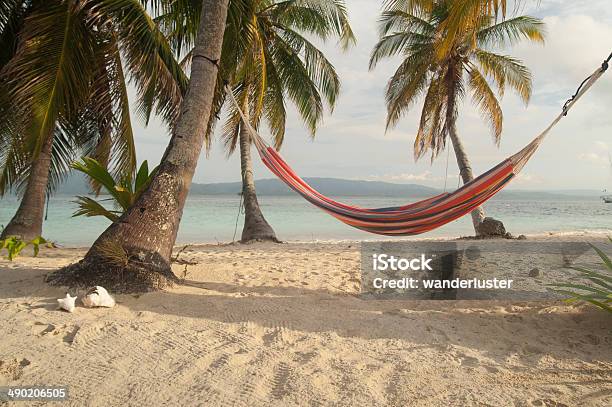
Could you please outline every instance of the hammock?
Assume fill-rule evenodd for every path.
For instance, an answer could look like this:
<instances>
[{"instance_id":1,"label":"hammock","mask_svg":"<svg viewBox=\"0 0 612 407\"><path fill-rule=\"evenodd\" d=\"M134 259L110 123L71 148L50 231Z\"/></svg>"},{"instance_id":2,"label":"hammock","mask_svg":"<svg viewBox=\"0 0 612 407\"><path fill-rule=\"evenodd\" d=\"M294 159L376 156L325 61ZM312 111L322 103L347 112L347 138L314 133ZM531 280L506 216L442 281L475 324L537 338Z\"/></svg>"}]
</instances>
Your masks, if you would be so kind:
<instances>
[{"instance_id":1,"label":"hammock","mask_svg":"<svg viewBox=\"0 0 612 407\"><path fill-rule=\"evenodd\" d=\"M270 147L251 125L244 115L229 86L226 87L227 93L245 124L263 162L269 170L292 189L311 203L347 225L375 234L391 236L406 236L420 234L435 229L469 213L492 197L511 181L521 170L537 149L551 129L564 117L571 108L602 75L607 69L612 53L603 64L581 84L576 93L564 105L562 111L544 131L517 153L506 159L493 168L464 185L453 193L443 193L430 198L403 206L380 208L363 208L342 203L327 197L317 191L296 174L273 147Z\"/></svg>"}]
</instances>

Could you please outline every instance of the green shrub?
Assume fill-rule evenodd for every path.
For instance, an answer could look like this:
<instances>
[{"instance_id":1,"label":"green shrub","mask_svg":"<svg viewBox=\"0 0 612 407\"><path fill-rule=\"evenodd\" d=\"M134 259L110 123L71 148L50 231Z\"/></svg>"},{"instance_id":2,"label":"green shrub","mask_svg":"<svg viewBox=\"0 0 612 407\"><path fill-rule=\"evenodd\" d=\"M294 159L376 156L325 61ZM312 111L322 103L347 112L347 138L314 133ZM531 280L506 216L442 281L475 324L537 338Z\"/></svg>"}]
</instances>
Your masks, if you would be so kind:
<instances>
[{"instance_id":1,"label":"green shrub","mask_svg":"<svg viewBox=\"0 0 612 407\"><path fill-rule=\"evenodd\" d=\"M590 246L594 249L603 262L603 266L601 271L595 271L580 267L571 267L571 269L578 271L584 279L588 280L590 283L576 284L567 282L563 283L550 284L550 286L557 287L553 291L564 294L569 296L566 302L574 302L581 301L590 303L607 311L612 313L612 307L609 305L612 301L612 260L599 248L591 244ZM612 237L607 238L612 242Z\"/></svg>"},{"instance_id":2,"label":"green shrub","mask_svg":"<svg viewBox=\"0 0 612 407\"><path fill-rule=\"evenodd\" d=\"M7 254L6 260L7 259L11 261L20 254L22 250L29 246L33 246L34 256L38 255L41 245L45 245L47 247L56 247L53 243L48 241L41 236L35 238L29 241L25 241L20 238L16 236L8 236L7 238L0 240L0 252L6 248Z\"/></svg>"},{"instance_id":3,"label":"green shrub","mask_svg":"<svg viewBox=\"0 0 612 407\"><path fill-rule=\"evenodd\" d=\"M95 159L88 157L84 157L81 162L75 162L70 167L81 172L90 178L93 184L97 185L108 193L110 198L98 201L87 196L77 196L75 202L80 207L72 216L103 216L113 222L117 220L136 200L149 184L156 170L156 167L149 173L147 160L143 161L134 178L129 174L124 175L117 179ZM100 202L105 201L112 201L113 209L108 209Z\"/></svg>"}]
</instances>

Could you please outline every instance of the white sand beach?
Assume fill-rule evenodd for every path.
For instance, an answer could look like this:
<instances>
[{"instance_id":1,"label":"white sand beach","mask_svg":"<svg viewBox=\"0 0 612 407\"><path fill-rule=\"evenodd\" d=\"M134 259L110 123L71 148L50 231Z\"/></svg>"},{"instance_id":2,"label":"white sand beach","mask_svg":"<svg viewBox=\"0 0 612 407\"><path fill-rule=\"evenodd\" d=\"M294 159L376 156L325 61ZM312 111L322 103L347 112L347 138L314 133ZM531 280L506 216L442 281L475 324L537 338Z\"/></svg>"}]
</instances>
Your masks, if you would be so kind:
<instances>
[{"instance_id":1,"label":"white sand beach","mask_svg":"<svg viewBox=\"0 0 612 407\"><path fill-rule=\"evenodd\" d=\"M290 406L294 405L383 406L606 406L612 405L612 336L609 314L588 306L571 306L559 301L538 302L366 300L359 298L359 242L353 242L191 246L180 257L199 263L191 266L175 265L175 274L186 279L184 284L162 292L116 296L118 305L111 309L87 309L79 306L73 314L57 310L56 299L65 296L65 289L45 285L44 274L81 258L87 249L46 249L37 257L18 257L14 262L0 261L0 385L69 385L69 405L107 406L124 405ZM579 239L602 240L602 236L553 236L528 237L532 240Z\"/></svg>"}]
</instances>

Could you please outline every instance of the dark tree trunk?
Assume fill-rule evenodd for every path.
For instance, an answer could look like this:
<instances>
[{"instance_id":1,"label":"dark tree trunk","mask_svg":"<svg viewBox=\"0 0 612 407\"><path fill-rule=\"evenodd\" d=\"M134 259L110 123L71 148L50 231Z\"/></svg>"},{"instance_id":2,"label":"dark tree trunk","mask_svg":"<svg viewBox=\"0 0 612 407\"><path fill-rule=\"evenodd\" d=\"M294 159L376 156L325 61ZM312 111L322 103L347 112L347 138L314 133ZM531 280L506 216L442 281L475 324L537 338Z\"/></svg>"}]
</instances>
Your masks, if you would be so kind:
<instances>
[{"instance_id":1,"label":"dark tree trunk","mask_svg":"<svg viewBox=\"0 0 612 407\"><path fill-rule=\"evenodd\" d=\"M201 20L193 54L189 87L181 107L181 115L175 127L170 141L156 173L148 187L131 207L97 239L81 262L67 267L49 276L49 281L56 284L77 285L103 285L116 291L142 291L160 288L176 280L170 268L171 256L184 206L204 140L211 109L226 19L228 0L203 0Z\"/></svg>"},{"instance_id":2,"label":"dark tree trunk","mask_svg":"<svg viewBox=\"0 0 612 407\"><path fill-rule=\"evenodd\" d=\"M273 230L264 217L262 213L257 199L252 167L251 146L251 138L246 126L242 123L239 134L239 140L242 183L242 195L244 204L245 214L244 224L242 232L241 241L246 242L258 240L278 241ZM242 109L248 121L249 119L248 98L246 97Z\"/></svg>"},{"instance_id":3,"label":"dark tree trunk","mask_svg":"<svg viewBox=\"0 0 612 407\"><path fill-rule=\"evenodd\" d=\"M457 134L454 122L450 129L449 136L451 140L459 169L460 175L464 184L473 180L474 178L471 166L469 160L462 144ZM480 226L485 218L485 214L483 208L479 206L471 212L472 221L476 235L480 235Z\"/></svg>"},{"instance_id":4,"label":"dark tree trunk","mask_svg":"<svg viewBox=\"0 0 612 407\"><path fill-rule=\"evenodd\" d=\"M22 239L28 241L41 235L49 174L51 163L51 159L53 140L53 134L51 134L43 144L40 152L32 163L31 170L24 193L19 206L15 214L3 231L0 238L4 238L10 236L18 236Z\"/></svg>"}]
</instances>

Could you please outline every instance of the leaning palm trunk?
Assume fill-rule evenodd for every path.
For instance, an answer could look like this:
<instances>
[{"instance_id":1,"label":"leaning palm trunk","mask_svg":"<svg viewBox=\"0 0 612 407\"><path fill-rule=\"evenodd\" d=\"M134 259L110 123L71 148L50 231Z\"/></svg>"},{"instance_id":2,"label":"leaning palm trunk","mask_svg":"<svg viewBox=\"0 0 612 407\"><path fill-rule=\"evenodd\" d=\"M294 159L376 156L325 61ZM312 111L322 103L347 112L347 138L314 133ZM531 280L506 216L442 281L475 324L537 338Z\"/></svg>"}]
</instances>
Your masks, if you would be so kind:
<instances>
[{"instance_id":1,"label":"leaning palm trunk","mask_svg":"<svg viewBox=\"0 0 612 407\"><path fill-rule=\"evenodd\" d=\"M459 172L464 184L468 183L474 179L474 177L470 163L461 141L458 137L455 124L452 124L449 134L455 154L457 162L459 168ZM480 235L480 226L484 220L485 216L483 208L479 206L471 212L472 221L476 235Z\"/></svg>"},{"instance_id":2,"label":"leaning palm trunk","mask_svg":"<svg viewBox=\"0 0 612 407\"><path fill-rule=\"evenodd\" d=\"M51 134L42 145L41 150L32 163L29 176L25 190L19 206L15 214L2 232L0 238L5 238L9 236L17 236L26 241L32 240L36 237L41 236L48 182L51 163L51 159L53 140L53 134Z\"/></svg>"},{"instance_id":3,"label":"leaning palm trunk","mask_svg":"<svg viewBox=\"0 0 612 407\"><path fill-rule=\"evenodd\" d=\"M242 123L239 134L239 139L242 181L242 193L244 205L245 215L244 223L241 240L243 242L258 240L265 240L278 241L273 230L264 217L261 211L256 194L252 165L251 148L251 139L246 125ZM248 121L249 119L248 98L245 98L245 102L242 109Z\"/></svg>"},{"instance_id":4,"label":"leaning palm trunk","mask_svg":"<svg viewBox=\"0 0 612 407\"><path fill-rule=\"evenodd\" d=\"M194 48L189 88L181 106L181 115L173 131L172 137L156 173L148 187L130 208L97 239L82 261L58 271L49 277L54 284L83 285L103 285L116 291L141 291L160 288L177 279L170 268L171 255L188 192L204 141L212 105L213 93L216 81L227 12L228 0L203 0L200 24Z\"/></svg>"},{"instance_id":5,"label":"leaning palm trunk","mask_svg":"<svg viewBox=\"0 0 612 407\"><path fill-rule=\"evenodd\" d=\"M448 98L446 116L446 124L448 127L448 135L451 140L455 154L460 174L464 184L468 183L474 179L473 172L467 155L460 139L457 133L456 122L456 104L457 86L456 82L457 76L457 68L451 65L446 75ZM476 236L480 235L480 226L484 220L485 216L484 211L481 206L471 212L472 221Z\"/></svg>"}]
</instances>

